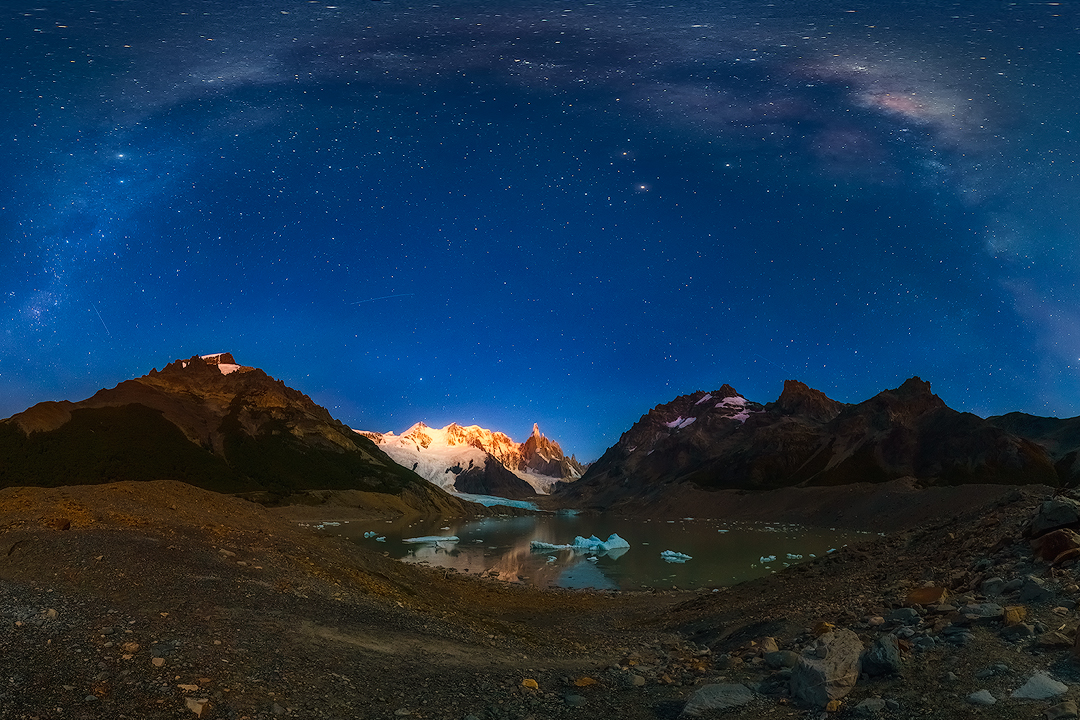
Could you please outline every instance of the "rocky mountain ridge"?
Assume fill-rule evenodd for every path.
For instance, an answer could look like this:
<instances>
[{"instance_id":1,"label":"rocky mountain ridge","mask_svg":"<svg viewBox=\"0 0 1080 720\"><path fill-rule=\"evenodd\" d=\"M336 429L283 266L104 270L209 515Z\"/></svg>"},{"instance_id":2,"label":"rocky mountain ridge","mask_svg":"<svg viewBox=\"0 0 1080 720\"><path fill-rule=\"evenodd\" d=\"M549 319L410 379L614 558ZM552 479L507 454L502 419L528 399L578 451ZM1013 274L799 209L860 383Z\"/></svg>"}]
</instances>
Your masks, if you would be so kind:
<instances>
[{"instance_id":1,"label":"rocky mountain ridge","mask_svg":"<svg viewBox=\"0 0 1080 720\"><path fill-rule=\"evenodd\" d=\"M573 482L581 476L583 468L576 458L564 455L558 442L545 436L535 423L529 438L519 444L504 433L483 428L476 425L464 426L454 423L436 430L419 421L401 434L357 431L370 439L402 466L408 467L446 490L521 499L545 493L558 481Z\"/></svg>"},{"instance_id":2,"label":"rocky mountain ridge","mask_svg":"<svg viewBox=\"0 0 1080 720\"><path fill-rule=\"evenodd\" d=\"M264 499L276 500L311 490L355 490L410 495L417 504L452 507L461 503L432 488L412 472L400 467L367 439L359 436L304 394L257 369L238 364L229 353L177 360L144 376L125 381L80 402L43 402L0 422L0 487L78 485L130 480L173 479L220 492L262 493Z\"/></svg>"},{"instance_id":3,"label":"rocky mountain ridge","mask_svg":"<svg viewBox=\"0 0 1080 720\"><path fill-rule=\"evenodd\" d=\"M857 405L838 402L796 380L787 380L777 401L763 405L745 399L727 384L716 391L685 395L650 410L572 486L560 486L556 492L567 501L602 507L659 496L677 484L688 483L701 489L762 490L793 486L829 486L912 478L921 485L956 485L969 483L1071 485L1080 478L1075 466L1080 442L1080 419L1060 420L1016 414L985 419L949 408L921 379L914 377Z\"/></svg>"}]
</instances>

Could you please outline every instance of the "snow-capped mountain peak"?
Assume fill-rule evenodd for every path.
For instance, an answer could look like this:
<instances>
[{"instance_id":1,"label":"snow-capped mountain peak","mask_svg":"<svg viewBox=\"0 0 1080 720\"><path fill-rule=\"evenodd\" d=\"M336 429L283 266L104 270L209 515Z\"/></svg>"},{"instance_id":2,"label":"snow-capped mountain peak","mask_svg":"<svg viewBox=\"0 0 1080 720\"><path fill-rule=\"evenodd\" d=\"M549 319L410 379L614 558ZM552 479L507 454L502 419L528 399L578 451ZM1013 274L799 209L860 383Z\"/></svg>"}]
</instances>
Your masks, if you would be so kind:
<instances>
[{"instance_id":1,"label":"snow-capped mountain peak","mask_svg":"<svg viewBox=\"0 0 1080 720\"><path fill-rule=\"evenodd\" d=\"M583 470L576 460L564 457L558 443L545 437L535 422L530 437L523 443L517 443L504 433L472 425L464 426L454 423L436 430L419 421L401 434L364 432L398 463L413 470L444 489L500 495L546 494L556 482L577 480Z\"/></svg>"}]
</instances>

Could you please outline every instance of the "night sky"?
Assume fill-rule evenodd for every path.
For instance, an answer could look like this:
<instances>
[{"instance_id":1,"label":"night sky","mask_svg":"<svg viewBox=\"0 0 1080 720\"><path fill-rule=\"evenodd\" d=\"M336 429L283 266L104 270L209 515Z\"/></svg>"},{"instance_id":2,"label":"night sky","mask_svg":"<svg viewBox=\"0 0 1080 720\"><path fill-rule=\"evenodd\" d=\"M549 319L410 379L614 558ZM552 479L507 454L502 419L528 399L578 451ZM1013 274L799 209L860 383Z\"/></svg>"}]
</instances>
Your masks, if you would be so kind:
<instances>
[{"instance_id":1,"label":"night sky","mask_svg":"<svg viewBox=\"0 0 1080 720\"><path fill-rule=\"evenodd\" d=\"M479 424L525 440L534 422L582 460L593 460L648 409L681 394L730 384L753 401L775 400L785 378L797 378L839 400L856 403L918 374L952 407L985 416L1015 410L1062 417L1080 415L1079 168L1080 11L1075 2L757 2L499 1L167 2L4 2L0 31L0 418L44 400L76 400L181 357L225 351L304 392L354 428L400 432L415 422Z\"/></svg>"}]
</instances>

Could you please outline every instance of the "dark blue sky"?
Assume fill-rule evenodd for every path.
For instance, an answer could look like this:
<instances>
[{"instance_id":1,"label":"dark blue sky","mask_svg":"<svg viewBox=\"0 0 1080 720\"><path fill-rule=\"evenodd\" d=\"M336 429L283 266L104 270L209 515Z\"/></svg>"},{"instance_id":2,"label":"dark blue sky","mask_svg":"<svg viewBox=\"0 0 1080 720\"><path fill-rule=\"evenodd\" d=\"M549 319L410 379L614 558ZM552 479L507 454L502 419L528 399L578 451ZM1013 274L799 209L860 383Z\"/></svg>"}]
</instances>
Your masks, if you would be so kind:
<instances>
[{"instance_id":1,"label":"dark blue sky","mask_svg":"<svg viewBox=\"0 0 1080 720\"><path fill-rule=\"evenodd\" d=\"M841 401L857 402L918 374L951 406L986 416L1015 409L1062 417L1080 414L1078 107L1074 87L1080 68L1080 31L1076 3L787 2L587 3L385 1L214 3L44 2L5 5L0 34L0 417L41 400L78 399L180 357L226 351L303 391L355 428L400 431L412 424L476 423L524 439L534 422L582 459L594 459L649 408L683 393L731 384L753 401L773 401L787 378L797 378Z\"/></svg>"}]
</instances>

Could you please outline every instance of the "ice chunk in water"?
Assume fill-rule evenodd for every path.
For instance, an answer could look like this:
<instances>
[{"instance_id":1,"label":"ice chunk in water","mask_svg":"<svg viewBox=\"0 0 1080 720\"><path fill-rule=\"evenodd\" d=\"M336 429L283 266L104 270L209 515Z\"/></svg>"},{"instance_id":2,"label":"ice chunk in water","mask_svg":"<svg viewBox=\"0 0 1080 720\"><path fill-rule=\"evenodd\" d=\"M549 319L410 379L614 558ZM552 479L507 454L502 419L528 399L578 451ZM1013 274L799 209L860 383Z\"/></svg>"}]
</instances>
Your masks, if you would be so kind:
<instances>
[{"instance_id":1,"label":"ice chunk in water","mask_svg":"<svg viewBox=\"0 0 1080 720\"><path fill-rule=\"evenodd\" d=\"M614 551L629 549L630 544L616 533L612 533L607 540L600 540L597 536L593 535L588 538L577 536L572 544L559 545L537 540L531 542L531 550L539 552L548 552L555 550L571 549L579 552L598 553L614 553Z\"/></svg>"}]
</instances>

